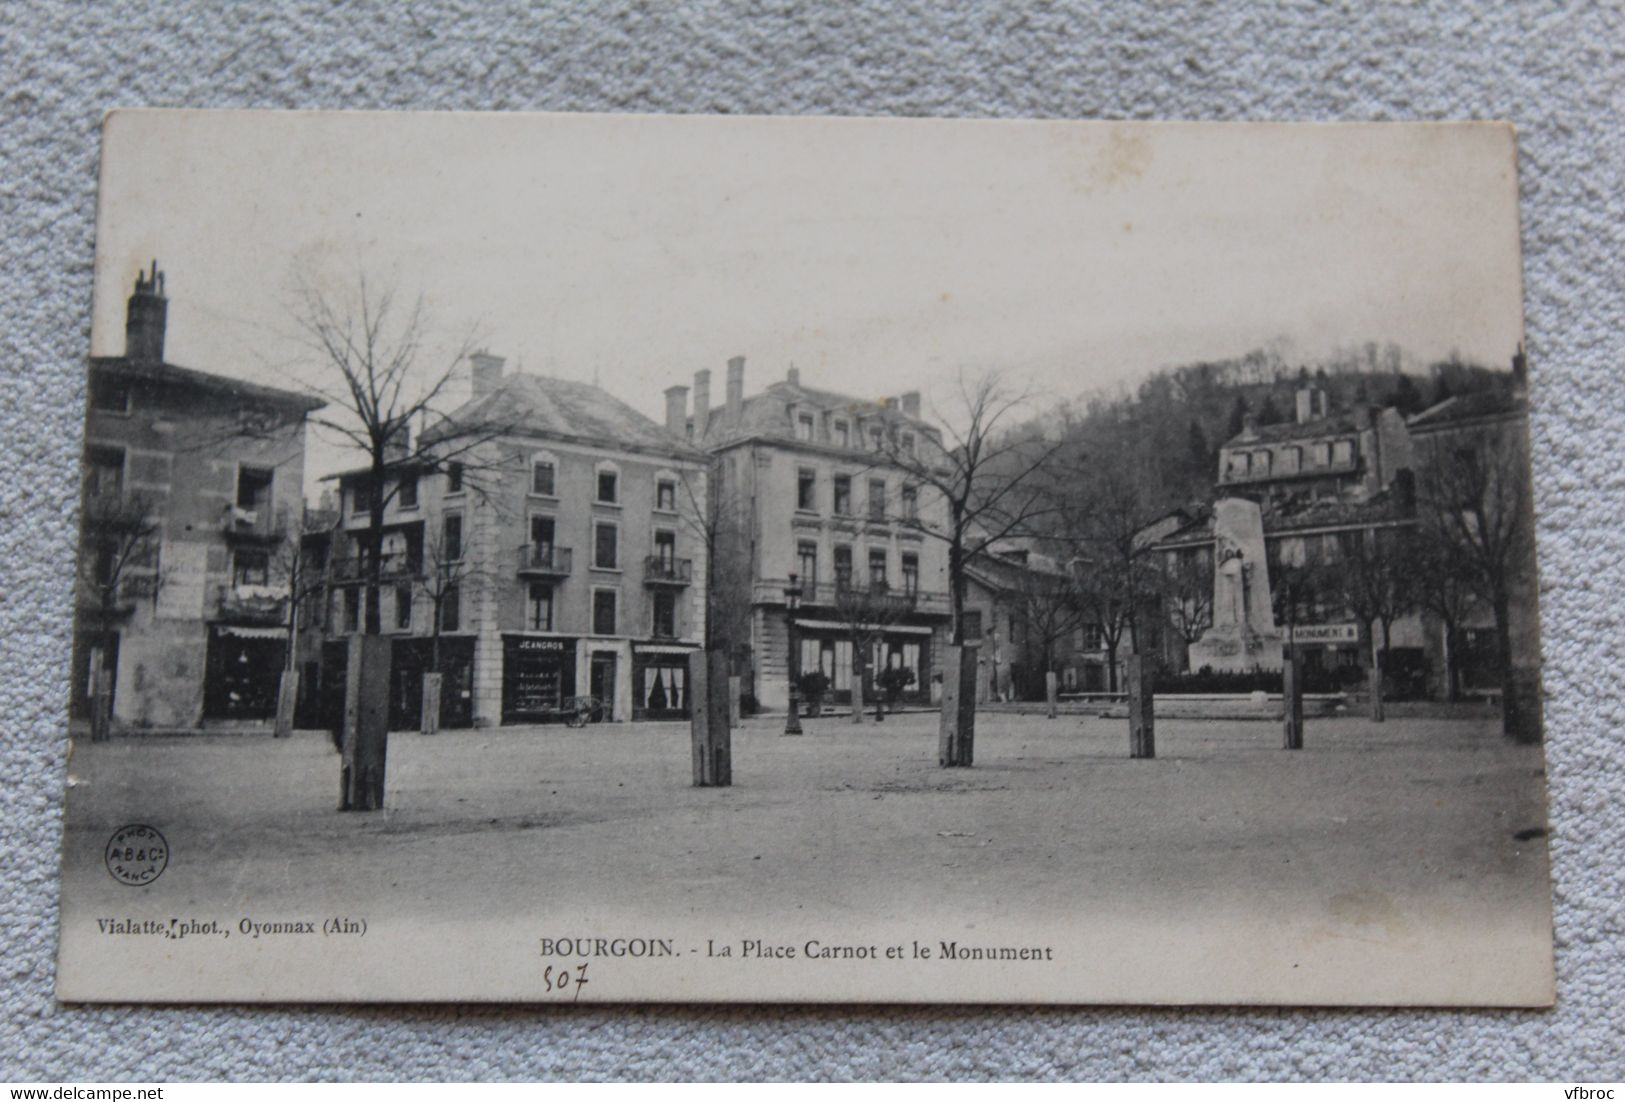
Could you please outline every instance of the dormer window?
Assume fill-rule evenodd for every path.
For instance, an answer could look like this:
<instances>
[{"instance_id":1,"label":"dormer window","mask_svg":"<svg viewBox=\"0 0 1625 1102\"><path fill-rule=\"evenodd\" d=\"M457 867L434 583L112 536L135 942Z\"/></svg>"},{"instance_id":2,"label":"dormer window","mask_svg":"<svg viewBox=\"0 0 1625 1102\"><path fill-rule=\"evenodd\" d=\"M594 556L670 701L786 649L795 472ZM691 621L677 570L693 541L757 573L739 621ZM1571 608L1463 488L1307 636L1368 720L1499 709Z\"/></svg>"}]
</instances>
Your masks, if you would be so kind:
<instances>
[{"instance_id":1,"label":"dormer window","mask_svg":"<svg viewBox=\"0 0 1625 1102\"><path fill-rule=\"evenodd\" d=\"M850 447L850 436L848 423L844 420L836 420L833 424L833 440L836 445L843 448Z\"/></svg>"},{"instance_id":2,"label":"dormer window","mask_svg":"<svg viewBox=\"0 0 1625 1102\"><path fill-rule=\"evenodd\" d=\"M907 455L911 457L915 455L915 436L911 433L903 433L901 437L901 443L902 451Z\"/></svg>"},{"instance_id":3,"label":"dormer window","mask_svg":"<svg viewBox=\"0 0 1625 1102\"><path fill-rule=\"evenodd\" d=\"M795 426L796 438L803 441L812 441L814 436L814 416L810 413L801 413L796 417Z\"/></svg>"}]
</instances>

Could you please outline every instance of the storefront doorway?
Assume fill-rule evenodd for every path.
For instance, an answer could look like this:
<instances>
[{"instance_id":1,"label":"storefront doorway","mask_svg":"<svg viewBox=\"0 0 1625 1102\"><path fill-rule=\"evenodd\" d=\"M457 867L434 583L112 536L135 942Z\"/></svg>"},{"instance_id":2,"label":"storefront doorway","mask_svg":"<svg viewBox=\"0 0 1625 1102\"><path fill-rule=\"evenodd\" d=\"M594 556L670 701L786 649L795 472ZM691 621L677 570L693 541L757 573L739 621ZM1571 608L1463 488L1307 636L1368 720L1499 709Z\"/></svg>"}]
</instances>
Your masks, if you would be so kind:
<instances>
[{"instance_id":1,"label":"storefront doorway","mask_svg":"<svg viewBox=\"0 0 1625 1102\"><path fill-rule=\"evenodd\" d=\"M591 654L589 692L598 705L597 714L601 715L603 721L613 721L617 663L617 655L610 653L595 652Z\"/></svg>"}]
</instances>

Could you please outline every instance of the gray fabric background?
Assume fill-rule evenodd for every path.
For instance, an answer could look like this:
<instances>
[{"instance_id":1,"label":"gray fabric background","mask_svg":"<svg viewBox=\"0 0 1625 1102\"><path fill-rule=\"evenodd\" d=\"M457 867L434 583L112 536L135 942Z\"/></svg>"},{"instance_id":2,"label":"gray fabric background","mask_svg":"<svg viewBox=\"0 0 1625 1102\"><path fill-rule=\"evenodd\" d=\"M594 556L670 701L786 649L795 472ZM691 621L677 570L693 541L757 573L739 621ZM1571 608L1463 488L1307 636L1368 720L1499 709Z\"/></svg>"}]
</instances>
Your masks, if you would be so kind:
<instances>
[{"instance_id":1,"label":"gray fabric background","mask_svg":"<svg viewBox=\"0 0 1625 1102\"><path fill-rule=\"evenodd\" d=\"M4 940L0 1079L415 1078L1535 1077L1580 1080L1624 1075L1625 971L1622 961L1625 756L1620 749L1625 487L1620 458L1621 255L1625 24L1619 4L1377 7L1113 4L1112 8L875 2L843 9L782 1L765 5L574 5L262 3L217 11L184 2L124 6L45 3L0 8L0 196L4 475L0 486L0 727L6 780L0 824L0 924ZM98 120L105 109L139 105L423 108L1235 119L1512 118L1519 126L1547 682L1560 1005L1551 1013L865 1009L61 1008L51 998L77 453L89 316Z\"/></svg>"}]
</instances>

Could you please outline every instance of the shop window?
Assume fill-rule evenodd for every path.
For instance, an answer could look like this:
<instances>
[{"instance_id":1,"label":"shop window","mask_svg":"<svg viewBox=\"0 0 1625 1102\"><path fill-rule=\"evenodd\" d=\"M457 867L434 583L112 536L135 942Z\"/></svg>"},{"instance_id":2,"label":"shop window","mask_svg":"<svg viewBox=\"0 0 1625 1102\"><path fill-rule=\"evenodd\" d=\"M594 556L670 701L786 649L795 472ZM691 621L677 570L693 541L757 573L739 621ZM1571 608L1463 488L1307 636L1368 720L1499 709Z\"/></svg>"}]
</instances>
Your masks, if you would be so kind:
<instances>
[{"instance_id":1,"label":"shop window","mask_svg":"<svg viewBox=\"0 0 1625 1102\"><path fill-rule=\"evenodd\" d=\"M800 468L798 472L797 495L797 509L804 511L816 511L816 474L811 468Z\"/></svg>"},{"instance_id":2,"label":"shop window","mask_svg":"<svg viewBox=\"0 0 1625 1102\"><path fill-rule=\"evenodd\" d=\"M617 611L618 595L616 591L600 589L593 592L592 626L594 634L603 635L612 635L616 633L617 625Z\"/></svg>"},{"instance_id":3,"label":"shop window","mask_svg":"<svg viewBox=\"0 0 1625 1102\"><path fill-rule=\"evenodd\" d=\"M553 631L553 617L554 595L552 586L542 583L532 583L529 587L529 602L527 624L529 630L540 631Z\"/></svg>"}]
</instances>

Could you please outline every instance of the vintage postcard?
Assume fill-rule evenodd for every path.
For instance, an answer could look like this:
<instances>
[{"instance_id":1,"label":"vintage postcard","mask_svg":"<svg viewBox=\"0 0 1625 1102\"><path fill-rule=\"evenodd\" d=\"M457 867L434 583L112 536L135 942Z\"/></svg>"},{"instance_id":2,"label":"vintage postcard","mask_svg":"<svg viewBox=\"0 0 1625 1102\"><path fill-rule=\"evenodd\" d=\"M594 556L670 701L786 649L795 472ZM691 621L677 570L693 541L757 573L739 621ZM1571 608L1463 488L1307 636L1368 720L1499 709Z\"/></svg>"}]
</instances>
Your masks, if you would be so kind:
<instances>
[{"instance_id":1,"label":"vintage postcard","mask_svg":"<svg viewBox=\"0 0 1625 1102\"><path fill-rule=\"evenodd\" d=\"M133 111L105 121L87 385L57 992L64 1001L740 1001L1549 1005L1554 987L1514 132L1508 125L1167 124L803 118Z\"/></svg>"}]
</instances>

